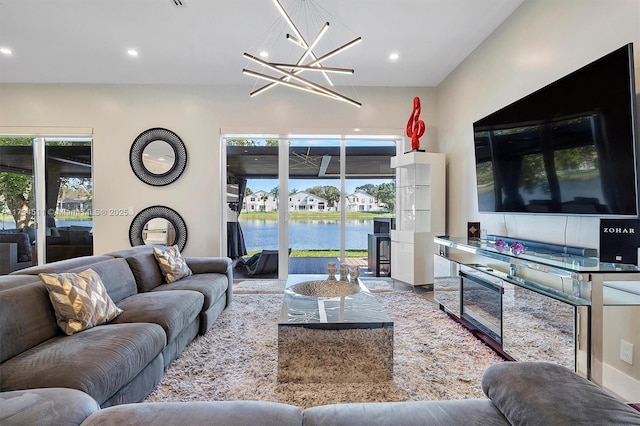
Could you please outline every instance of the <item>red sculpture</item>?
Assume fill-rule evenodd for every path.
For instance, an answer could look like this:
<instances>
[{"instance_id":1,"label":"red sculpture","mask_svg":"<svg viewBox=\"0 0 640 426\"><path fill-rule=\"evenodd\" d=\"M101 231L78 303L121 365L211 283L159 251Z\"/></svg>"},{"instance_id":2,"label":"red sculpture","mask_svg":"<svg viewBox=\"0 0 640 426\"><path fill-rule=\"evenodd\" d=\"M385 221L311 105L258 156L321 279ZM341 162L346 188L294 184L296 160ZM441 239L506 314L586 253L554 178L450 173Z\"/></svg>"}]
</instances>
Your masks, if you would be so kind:
<instances>
[{"instance_id":1,"label":"red sculpture","mask_svg":"<svg viewBox=\"0 0 640 426\"><path fill-rule=\"evenodd\" d=\"M419 139L424 134L425 130L425 125L424 121L419 119L419 117L421 110L420 101L419 97L415 97L413 109L406 127L406 132L407 136L411 138L411 147L413 151L419 150L420 146Z\"/></svg>"}]
</instances>

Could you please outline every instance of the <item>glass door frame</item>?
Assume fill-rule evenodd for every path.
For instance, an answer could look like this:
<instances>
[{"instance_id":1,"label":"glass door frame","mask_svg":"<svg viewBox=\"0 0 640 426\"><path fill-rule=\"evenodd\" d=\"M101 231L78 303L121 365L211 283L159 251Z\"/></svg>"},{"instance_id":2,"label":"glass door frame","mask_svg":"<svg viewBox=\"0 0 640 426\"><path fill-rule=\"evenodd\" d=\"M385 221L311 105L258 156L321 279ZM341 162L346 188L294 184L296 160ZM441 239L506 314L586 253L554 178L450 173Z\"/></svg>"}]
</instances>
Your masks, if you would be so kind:
<instances>
[{"instance_id":1,"label":"glass door frame","mask_svg":"<svg viewBox=\"0 0 640 426\"><path fill-rule=\"evenodd\" d=\"M337 134L329 133L325 134L313 133L250 133L238 132L228 133L221 131L220 136L220 143L221 151L220 160L221 170L220 205L224 207L227 203L226 194L227 170L227 139L246 139L250 140L275 139L279 140L278 147L278 206L288 206L289 188L289 140L331 140L340 140L340 259L344 262L346 232L345 228L346 212L346 160L346 146L348 141L358 140L373 141L394 141L396 145L396 156L404 151L406 142L401 129L389 129L380 131L360 131ZM289 247L289 231L288 226L290 218L288 208L278 210L278 253L288 253ZM227 254L227 234L226 230L227 212L224 208L220 223L220 253ZM278 256L278 280L287 280L289 273L289 256Z\"/></svg>"},{"instance_id":2,"label":"glass door frame","mask_svg":"<svg viewBox=\"0 0 640 426\"><path fill-rule=\"evenodd\" d=\"M0 137L32 138L33 144L33 170L35 205L34 207L35 211L36 241L45 242L36 244L36 250L37 264L41 265L46 263L46 209L46 143L50 141L63 140L91 140L92 159L93 157L93 142L94 140L92 128L39 127L10 127L0 126ZM91 173L93 181L93 159L92 161Z\"/></svg>"}]
</instances>

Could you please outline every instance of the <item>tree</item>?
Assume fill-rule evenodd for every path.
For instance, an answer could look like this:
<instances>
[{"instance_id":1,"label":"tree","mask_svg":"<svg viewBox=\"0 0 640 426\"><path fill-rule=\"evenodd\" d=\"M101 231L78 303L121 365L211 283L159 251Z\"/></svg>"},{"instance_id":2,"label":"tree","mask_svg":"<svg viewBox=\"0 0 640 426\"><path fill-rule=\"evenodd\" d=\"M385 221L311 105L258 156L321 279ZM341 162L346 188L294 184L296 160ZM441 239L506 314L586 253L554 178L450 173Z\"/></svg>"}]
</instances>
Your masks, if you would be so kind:
<instances>
[{"instance_id":1,"label":"tree","mask_svg":"<svg viewBox=\"0 0 640 426\"><path fill-rule=\"evenodd\" d=\"M310 188L306 189L306 192L321 198L324 198L324 191L322 186L317 186Z\"/></svg>"},{"instance_id":2,"label":"tree","mask_svg":"<svg viewBox=\"0 0 640 426\"><path fill-rule=\"evenodd\" d=\"M259 200L263 202L263 210L261 211L266 211L266 201L267 201L269 197L269 193L264 192L260 195Z\"/></svg>"},{"instance_id":3,"label":"tree","mask_svg":"<svg viewBox=\"0 0 640 426\"><path fill-rule=\"evenodd\" d=\"M369 184L362 185L355 188L355 191L361 191L365 192L370 195L375 197L376 195L377 188L374 184L368 183Z\"/></svg>"},{"instance_id":4,"label":"tree","mask_svg":"<svg viewBox=\"0 0 640 426\"><path fill-rule=\"evenodd\" d=\"M324 197L327 201L329 207L332 207L338 204L340 200L341 195L340 191L337 187L333 186L324 186Z\"/></svg>"},{"instance_id":5,"label":"tree","mask_svg":"<svg viewBox=\"0 0 640 426\"><path fill-rule=\"evenodd\" d=\"M383 183L377 186L375 196L379 203L383 203L387 205L390 211L395 211L395 183L391 182L386 182L388 183Z\"/></svg>"},{"instance_id":6,"label":"tree","mask_svg":"<svg viewBox=\"0 0 640 426\"><path fill-rule=\"evenodd\" d=\"M294 188L292 189L291 190L290 188L289 195L296 194L298 191L298 189Z\"/></svg>"},{"instance_id":7,"label":"tree","mask_svg":"<svg viewBox=\"0 0 640 426\"><path fill-rule=\"evenodd\" d=\"M328 207L333 207L339 202L340 198L340 190L334 186L328 185L323 186L317 186L307 189L306 191L318 197L325 199Z\"/></svg>"},{"instance_id":8,"label":"tree","mask_svg":"<svg viewBox=\"0 0 640 426\"><path fill-rule=\"evenodd\" d=\"M276 186L270 190L270 194L274 197L277 207L279 204L279 187L278 185Z\"/></svg>"},{"instance_id":9,"label":"tree","mask_svg":"<svg viewBox=\"0 0 640 426\"><path fill-rule=\"evenodd\" d=\"M18 229L28 225L33 221L34 200L33 193L33 178L31 174L27 174L14 172L0 172L0 195L3 200L3 212L6 205ZM32 142L31 138L0 138L0 145L5 146L31 146Z\"/></svg>"},{"instance_id":10,"label":"tree","mask_svg":"<svg viewBox=\"0 0 640 426\"><path fill-rule=\"evenodd\" d=\"M246 187L245 192L245 196L247 196L253 194L253 191L248 187Z\"/></svg>"}]
</instances>

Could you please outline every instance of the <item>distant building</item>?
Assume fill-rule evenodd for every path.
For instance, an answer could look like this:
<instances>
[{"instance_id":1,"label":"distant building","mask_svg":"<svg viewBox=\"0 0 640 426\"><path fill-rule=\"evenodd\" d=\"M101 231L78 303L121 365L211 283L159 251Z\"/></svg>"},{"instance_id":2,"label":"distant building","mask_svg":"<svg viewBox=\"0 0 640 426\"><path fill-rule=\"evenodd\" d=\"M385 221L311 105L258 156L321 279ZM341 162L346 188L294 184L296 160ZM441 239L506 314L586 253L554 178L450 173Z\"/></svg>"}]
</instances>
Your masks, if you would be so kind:
<instances>
[{"instance_id":1,"label":"distant building","mask_svg":"<svg viewBox=\"0 0 640 426\"><path fill-rule=\"evenodd\" d=\"M376 202L375 197L363 191L359 190L349 195L346 198L346 211L374 212L379 211L385 211L388 209L382 205L378 205Z\"/></svg>"},{"instance_id":2,"label":"distant building","mask_svg":"<svg viewBox=\"0 0 640 426\"><path fill-rule=\"evenodd\" d=\"M276 198L271 193L261 190L244 197L243 211L250 212L271 212L278 211L278 206Z\"/></svg>"},{"instance_id":3,"label":"distant building","mask_svg":"<svg viewBox=\"0 0 640 426\"><path fill-rule=\"evenodd\" d=\"M301 191L294 194L289 195L288 207L289 211L327 211L327 200L321 197L312 194L305 191Z\"/></svg>"}]
</instances>

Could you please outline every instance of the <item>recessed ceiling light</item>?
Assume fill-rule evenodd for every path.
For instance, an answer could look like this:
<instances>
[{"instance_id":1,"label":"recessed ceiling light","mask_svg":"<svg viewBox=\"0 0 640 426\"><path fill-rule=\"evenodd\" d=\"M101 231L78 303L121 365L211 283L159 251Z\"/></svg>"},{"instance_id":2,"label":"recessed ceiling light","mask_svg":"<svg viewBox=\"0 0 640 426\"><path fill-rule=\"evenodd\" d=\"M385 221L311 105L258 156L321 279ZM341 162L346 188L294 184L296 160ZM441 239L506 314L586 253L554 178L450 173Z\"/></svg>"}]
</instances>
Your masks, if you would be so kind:
<instances>
[{"instance_id":1,"label":"recessed ceiling light","mask_svg":"<svg viewBox=\"0 0 640 426\"><path fill-rule=\"evenodd\" d=\"M259 54L259 56L263 58L267 58L269 55L270 54L266 51L261 51Z\"/></svg>"},{"instance_id":2,"label":"recessed ceiling light","mask_svg":"<svg viewBox=\"0 0 640 426\"><path fill-rule=\"evenodd\" d=\"M359 128L354 128L353 130L356 132L360 132L362 130Z\"/></svg>"},{"instance_id":3,"label":"recessed ceiling light","mask_svg":"<svg viewBox=\"0 0 640 426\"><path fill-rule=\"evenodd\" d=\"M129 56L134 57L138 57L138 51L134 49L128 49L127 52Z\"/></svg>"},{"instance_id":4,"label":"recessed ceiling light","mask_svg":"<svg viewBox=\"0 0 640 426\"><path fill-rule=\"evenodd\" d=\"M395 61L399 59L399 54L395 52L394 52L389 55L389 59L392 61Z\"/></svg>"},{"instance_id":5,"label":"recessed ceiling light","mask_svg":"<svg viewBox=\"0 0 640 426\"><path fill-rule=\"evenodd\" d=\"M13 54L12 50L8 48L3 47L1 48L0 49L0 53L4 54L5 55L11 55Z\"/></svg>"}]
</instances>

